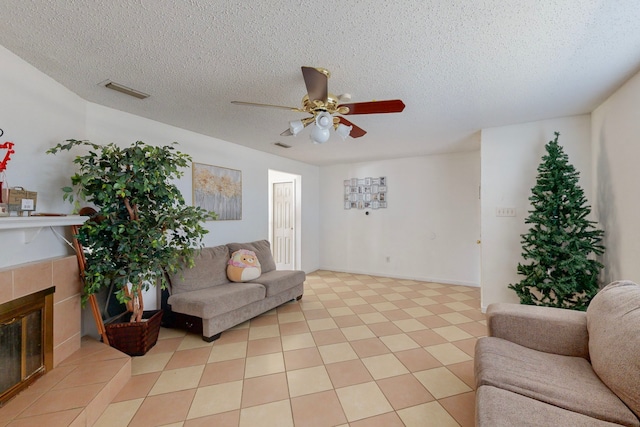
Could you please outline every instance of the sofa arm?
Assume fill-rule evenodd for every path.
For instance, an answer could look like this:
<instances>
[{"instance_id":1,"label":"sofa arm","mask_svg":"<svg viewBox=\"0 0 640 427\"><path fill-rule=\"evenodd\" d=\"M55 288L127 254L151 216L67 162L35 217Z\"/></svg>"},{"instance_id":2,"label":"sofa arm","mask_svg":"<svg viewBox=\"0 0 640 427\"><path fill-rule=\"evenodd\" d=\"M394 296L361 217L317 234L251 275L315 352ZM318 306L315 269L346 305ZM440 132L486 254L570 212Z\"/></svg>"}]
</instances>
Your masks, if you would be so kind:
<instances>
[{"instance_id":1,"label":"sofa arm","mask_svg":"<svg viewBox=\"0 0 640 427\"><path fill-rule=\"evenodd\" d=\"M587 320L585 312L566 309L507 303L495 303L489 305L486 313L488 332L489 336L501 338L535 350L563 355L582 357L589 360Z\"/></svg>"}]
</instances>

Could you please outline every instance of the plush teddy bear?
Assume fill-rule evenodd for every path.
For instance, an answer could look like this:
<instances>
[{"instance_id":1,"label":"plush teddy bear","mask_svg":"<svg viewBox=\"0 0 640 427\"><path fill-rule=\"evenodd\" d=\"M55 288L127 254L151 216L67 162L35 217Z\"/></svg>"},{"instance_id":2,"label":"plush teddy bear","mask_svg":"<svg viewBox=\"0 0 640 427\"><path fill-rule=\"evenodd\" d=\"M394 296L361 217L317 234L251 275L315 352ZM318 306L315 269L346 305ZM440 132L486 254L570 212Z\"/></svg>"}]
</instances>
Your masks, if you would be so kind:
<instances>
[{"instance_id":1,"label":"plush teddy bear","mask_svg":"<svg viewBox=\"0 0 640 427\"><path fill-rule=\"evenodd\" d=\"M261 266L255 253L245 249L240 249L232 254L227 266L227 275L230 281L237 282L243 282L256 279L261 275Z\"/></svg>"}]
</instances>

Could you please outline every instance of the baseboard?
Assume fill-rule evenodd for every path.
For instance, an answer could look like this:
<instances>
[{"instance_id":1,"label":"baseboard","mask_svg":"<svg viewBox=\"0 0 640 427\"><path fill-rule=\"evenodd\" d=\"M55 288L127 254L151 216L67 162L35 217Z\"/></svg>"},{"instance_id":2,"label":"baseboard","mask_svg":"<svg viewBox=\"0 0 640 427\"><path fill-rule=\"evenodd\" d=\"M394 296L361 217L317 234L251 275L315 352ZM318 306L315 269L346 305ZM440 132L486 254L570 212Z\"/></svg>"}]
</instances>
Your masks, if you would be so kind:
<instances>
[{"instance_id":1,"label":"baseboard","mask_svg":"<svg viewBox=\"0 0 640 427\"><path fill-rule=\"evenodd\" d=\"M384 277L403 280L412 280L426 282L431 282L472 287L480 287L479 283L470 282L453 280L440 278L426 277L389 274L385 272L378 272L354 270L330 268L319 268L319 270L331 271L335 272L367 275L379 277Z\"/></svg>"}]
</instances>

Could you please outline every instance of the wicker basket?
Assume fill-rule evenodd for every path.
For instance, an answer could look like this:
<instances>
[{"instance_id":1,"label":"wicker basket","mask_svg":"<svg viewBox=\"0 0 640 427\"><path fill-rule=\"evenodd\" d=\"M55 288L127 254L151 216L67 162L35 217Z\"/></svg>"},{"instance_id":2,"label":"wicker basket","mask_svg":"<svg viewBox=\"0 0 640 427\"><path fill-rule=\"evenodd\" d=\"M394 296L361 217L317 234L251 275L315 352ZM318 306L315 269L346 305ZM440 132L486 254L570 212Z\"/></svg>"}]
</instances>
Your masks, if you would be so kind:
<instances>
[{"instance_id":1,"label":"wicker basket","mask_svg":"<svg viewBox=\"0 0 640 427\"><path fill-rule=\"evenodd\" d=\"M105 325L106 333L111 346L131 356L142 356L156 344L162 319L162 310L143 311L143 320L140 322L130 322L126 320L108 324Z\"/></svg>"}]
</instances>

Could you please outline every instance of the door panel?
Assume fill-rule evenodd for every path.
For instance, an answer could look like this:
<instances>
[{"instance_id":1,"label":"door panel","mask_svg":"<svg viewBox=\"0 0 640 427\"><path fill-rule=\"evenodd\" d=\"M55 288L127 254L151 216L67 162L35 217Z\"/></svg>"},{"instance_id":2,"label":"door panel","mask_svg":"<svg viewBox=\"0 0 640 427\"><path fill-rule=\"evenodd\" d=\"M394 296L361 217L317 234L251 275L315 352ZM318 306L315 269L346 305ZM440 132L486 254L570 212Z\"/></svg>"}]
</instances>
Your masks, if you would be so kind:
<instances>
[{"instance_id":1,"label":"door panel","mask_svg":"<svg viewBox=\"0 0 640 427\"><path fill-rule=\"evenodd\" d=\"M295 218L294 187L293 182L285 182L281 183L274 183L273 194L274 199L273 202L273 253L275 262L278 269L290 270L294 269L294 259L295 247L294 249Z\"/></svg>"}]
</instances>

